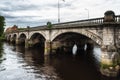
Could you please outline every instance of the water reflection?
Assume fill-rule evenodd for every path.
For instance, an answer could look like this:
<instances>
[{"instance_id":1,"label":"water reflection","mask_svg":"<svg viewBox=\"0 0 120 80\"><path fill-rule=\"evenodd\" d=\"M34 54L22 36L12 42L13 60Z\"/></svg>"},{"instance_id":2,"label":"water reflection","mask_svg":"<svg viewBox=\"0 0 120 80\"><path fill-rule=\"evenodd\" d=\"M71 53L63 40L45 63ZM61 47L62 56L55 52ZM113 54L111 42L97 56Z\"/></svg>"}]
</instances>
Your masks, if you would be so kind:
<instances>
[{"instance_id":1,"label":"water reflection","mask_svg":"<svg viewBox=\"0 0 120 80\"><path fill-rule=\"evenodd\" d=\"M2 54L2 56L0 56L0 59L4 58L2 59L5 59L1 61L0 66L0 76L1 80L116 80L118 79L102 77L98 69L98 63L96 67L96 63L99 62L100 54L97 54L97 51L101 50L98 47L93 50L94 51L89 51L83 54L83 52L82 52L75 56L71 55L61 54L49 56L44 56L42 49L38 49L34 48L30 49L26 49L22 46L16 46L10 45L6 43L3 44L5 45L1 45L1 47L3 50L4 51L0 50L0 54ZM95 54L92 53L94 52ZM96 60L97 59L99 60Z\"/></svg>"},{"instance_id":2,"label":"water reflection","mask_svg":"<svg viewBox=\"0 0 120 80\"><path fill-rule=\"evenodd\" d=\"M22 69L23 67L26 71L27 69L27 73L31 73L36 74L35 77L39 79L39 78L45 80L49 80L47 79L51 80L55 80L59 79L60 80L59 76L58 78L57 75L54 71L54 68L50 65L48 65L49 61L49 57L44 57L43 51L39 48L26 49L26 51L24 47L20 46L16 46L16 51L24 54L18 54L19 58L21 56L23 59L25 63L28 63L23 65L22 64ZM22 51L25 50L24 52ZM24 62L19 62L22 63Z\"/></svg>"},{"instance_id":3,"label":"water reflection","mask_svg":"<svg viewBox=\"0 0 120 80\"><path fill-rule=\"evenodd\" d=\"M0 41L0 64L2 62L1 57L2 59L2 45Z\"/></svg>"}]
</instances>

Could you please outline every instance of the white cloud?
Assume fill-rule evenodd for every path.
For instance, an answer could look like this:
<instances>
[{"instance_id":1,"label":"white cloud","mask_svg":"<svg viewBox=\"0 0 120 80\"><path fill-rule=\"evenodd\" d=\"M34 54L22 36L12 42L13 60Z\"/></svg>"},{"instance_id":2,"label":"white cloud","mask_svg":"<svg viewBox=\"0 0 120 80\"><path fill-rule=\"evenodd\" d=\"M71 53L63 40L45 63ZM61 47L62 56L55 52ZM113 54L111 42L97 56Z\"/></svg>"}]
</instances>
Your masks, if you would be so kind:
<instances>
[{"instance_id":1,"label":"white cloud","mask_svg":"<svg viewBox=\"0 0 120 80\"><path fill-rule=\"evenodd\" d=\"M0 0L0 10L1 8L0 15L1 15L5 16L6 20L6 24L8 28L8 26L17 25L22 27L29 26L37 26L46 24L47 21L52 21L52 23L56 23L57 22L58 14L58 7L57 9L58 0L11 0ZM89 11L90 18L104 17L104 12L108 10L112 10L118 15L120 13L119 8L120 10L120 4L119 6L120 0L65 0L65 2L64 2L61 0L59 0L60 4L60 8L61 22L73 21L76 20L87 19L88 17L87 18L88 13L87 10L85 10L86 7Z\"/></svg>"}]
</instances>

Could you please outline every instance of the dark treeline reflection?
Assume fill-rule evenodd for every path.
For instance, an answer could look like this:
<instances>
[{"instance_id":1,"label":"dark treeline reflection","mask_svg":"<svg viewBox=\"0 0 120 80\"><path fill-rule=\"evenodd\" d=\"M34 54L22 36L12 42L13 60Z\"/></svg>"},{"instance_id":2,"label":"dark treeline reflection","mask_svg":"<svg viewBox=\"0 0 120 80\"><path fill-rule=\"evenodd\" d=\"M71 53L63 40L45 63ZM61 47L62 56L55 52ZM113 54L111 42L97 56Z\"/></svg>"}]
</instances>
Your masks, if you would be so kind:
<instances>
[{"instance_id":1,"label":"dark treeline reflection","mask_svg":"<svg viewBox=\"0 0 120 80\"><path fill-rule=\"evenodd\" d=\"M5 69L2 71L0 71L0 80L120 80L119 78L108 78L101 75L99 71L99 63L96 59L94 55L92 50L81 52L79 51L77 55L73 55L68 53L66 54L59 53L58 55L56 52L56 55L44 56L43 49L39 48L34 48L26 49L22 46L17 46L5 43L1 43L0 46L0 54L1 54L5 53L4 57L6 57L6 59L0 63L0 66L4 66ZM1 59L4 56L0 56Z\"/></svg>"},{"instance_id":2,"label":"dark treeline reflection","mask_svg":"<svg viewBox=\"0 0 120 80\"><path fill-rule=\"evenodd\" d=\"M3 58L2 59L3 55L3 44L4 43L0 42L0 64L2 62Z\"/></svg>"}]
</instances>

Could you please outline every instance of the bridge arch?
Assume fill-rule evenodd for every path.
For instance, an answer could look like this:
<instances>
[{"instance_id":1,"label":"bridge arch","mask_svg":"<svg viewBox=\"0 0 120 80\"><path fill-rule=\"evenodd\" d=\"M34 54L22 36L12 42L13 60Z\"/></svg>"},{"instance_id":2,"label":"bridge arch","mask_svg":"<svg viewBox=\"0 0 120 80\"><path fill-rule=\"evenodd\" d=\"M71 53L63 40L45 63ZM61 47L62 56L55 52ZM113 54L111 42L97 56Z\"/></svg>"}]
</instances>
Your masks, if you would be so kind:
<instances>
[{"instance_id":1,"label":"bridge arch","mask_svg":"<svg viewBox=\"0 0 120 80\"><path fill-rule=\"evenodd\" d=\"M10 37L12 38L12 42L15 44L16 43L17 35L18 34L14 34Z\"/></svg>"},{"instance_id":2,"label":"bridge arch","mask_svg":"<svg viewBox=\"0 0 120 80\"><path fill-rule=\"evenodd\" d=\"M95 42L99 45L101 46L102 44L102 39L100 37L93 33L87 30L82 29L80 30L75 29L71 29L67 30L55 31L57 32L51 35L55 35L53 36L52 37L51 41L53 41L56 37L65 33L75 33L85 36L89 38Z\"/></svg>"},{"instance_id":3,"label":"bridge arch","mask_svg":"<svg viewBox=\"0 0 120 80\"><path fill-rule=\"evenodd\" d=\"M27 36L23 33L21 33L18 38L25 36L23 37L25 37Z\"/></svg>"},{"instance_id":4,"label":"bridge arch","mask_svg":"<svg viewBox=\"0 0 120 80\"><path fill-rule=\"evenodd\" d=\"M30 42L31 41L33 47L44 47L45 41L46 40L44 36L41 34L37 32L33 34L32 34L30 38Z\"/></svg>"},{"instance_id":5,"label":"bridge arch","mask_svg":"<svg viewBox=\"0 0 120 80\"><path fill-rule=\"evenodd\" d=\"M77 32L69 31L70 32L67 31L65 32L63 32L55 37L52 41L52 47L53 45L54 52L62 54L61 53L65 54L64 53L72 54L72 50L74 45L78 46L77 47L77 54L79 54L83 51L84 53L84 51L93 50L94 46L94 43L98 44L96 45L101 45L95 42L95 40L91 39L92 37L91 36L87 36Z\"/></svg>"},{"instance_id":6,"label":"bridge arch","mask_svg":"<svg viewBox=\"0 0 120 80\"><path fill-rule=\"evenodd\" d=\"M29 35L29 40L33 35L37 34L36 33L41 35L44 39L48 39L46 37L45 31L32 31L34 32L30 32Z\"/></svg>"},{"instance_id":7,"label":"bridge arch","mask_svg":"<svg viewBox=\"0 0 120 80\"><path fill-rule=\"evenodd\" d=\"M10 41L11 37L11 35L8 35L7 37L7 41Z\"/></svg>"},{"instance_id":8,"label":"bridge arch","mask_svg":"<svg viewBox=\"0 0 120 80\"><path fill-rule=\"evenodd\" d=\"M21 33L18 38L19 42L19 44L21 44L25 45L25 41L27 37L24 33Z\"/></svg>"}]
</instances>

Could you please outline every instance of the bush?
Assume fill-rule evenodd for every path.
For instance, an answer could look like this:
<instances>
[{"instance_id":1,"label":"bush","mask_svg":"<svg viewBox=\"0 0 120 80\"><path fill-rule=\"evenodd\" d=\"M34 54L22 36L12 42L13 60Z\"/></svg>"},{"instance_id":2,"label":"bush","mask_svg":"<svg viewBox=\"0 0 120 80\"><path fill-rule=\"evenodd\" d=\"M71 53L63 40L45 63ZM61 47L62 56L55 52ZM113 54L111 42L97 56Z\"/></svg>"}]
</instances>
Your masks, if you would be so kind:
<instances>
[{"instance_id":1,"label":"bush","mask_svg":"<svg viewBox=\"0 0 120 80\"><path fill-rule=\"evenodd\" d=\"M0 38L0 41L4 41L5 39L4 35L3 34Z\"/></svg>"}]
</instances>

